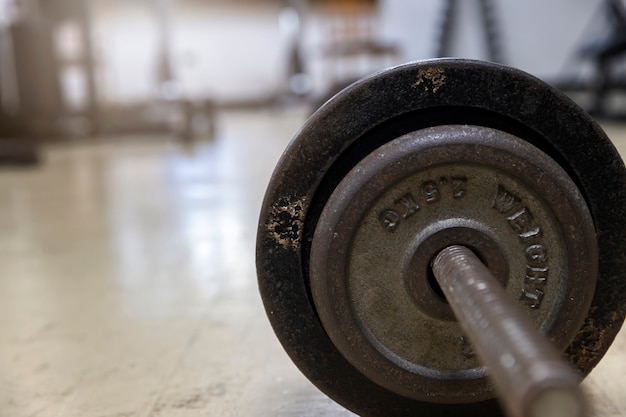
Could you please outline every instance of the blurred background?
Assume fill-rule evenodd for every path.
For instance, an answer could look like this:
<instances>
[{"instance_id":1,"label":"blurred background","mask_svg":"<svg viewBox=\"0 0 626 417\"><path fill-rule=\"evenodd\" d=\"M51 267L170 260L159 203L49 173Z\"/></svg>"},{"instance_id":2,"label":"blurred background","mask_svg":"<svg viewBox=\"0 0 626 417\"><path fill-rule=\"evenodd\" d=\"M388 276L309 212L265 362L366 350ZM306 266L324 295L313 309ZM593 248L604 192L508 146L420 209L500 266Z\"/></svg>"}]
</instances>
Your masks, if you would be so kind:
<instances>
[{"instance_id":1,"label":"blurred background","mask_svg":"<svg viewBox=\"0 0 626 417\"><path fill-rule=\"evenodd\" d=\"M623 155L626 148L626 129L620 124L626 114L625 84L626 6L622 0L205 0L0 0L0 416L328 416L350 415L314 389L288 360L270 330L255 286L254 249L257 218L265 188L281 152L302 123L325 100L357 78L411 60L448 56L482 59L519 67L562 89L599 120ZM601 417L626 414L626 341L622 334L608 356L585 383Z\"/></svg>"},{"instance_id":2,"label":"blurred background","mask_svg":"<svg viewBox=\"0 0 626 417\"><path fill-rule=\"evenodd\" d=\"M290 95L305 97L316 103L332 91L374 71L407 61L442 56L461 56L505 63L532 73L582 97L581 93L609 94L623 86L621 54L625 44L626 12L621 0L568 0L515 2L510 0L433 0L413 2L398 0L248 0L221 1L207 0L0 0L0 134L5 137L19 135L41 138L74 138L125 133L170 131L180 137L215 134L215 109L283 104ZM583 104L600 113L606 110L595 97L587 97Z\"/></svg>"}]
</instances>

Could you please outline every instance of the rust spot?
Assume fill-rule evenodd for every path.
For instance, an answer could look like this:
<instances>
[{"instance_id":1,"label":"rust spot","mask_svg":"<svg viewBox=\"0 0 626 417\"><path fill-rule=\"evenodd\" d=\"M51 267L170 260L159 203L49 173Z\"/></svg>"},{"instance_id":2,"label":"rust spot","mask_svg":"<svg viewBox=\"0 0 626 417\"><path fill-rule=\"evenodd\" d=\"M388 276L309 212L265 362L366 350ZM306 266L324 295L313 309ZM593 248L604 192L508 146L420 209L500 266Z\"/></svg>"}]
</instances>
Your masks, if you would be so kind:
<instances>
[{"instance_id":1,"label":"rust spot","mask_svg":"<svg viewBox=\"0 0 626 417\"><path fill-rule=\"evenodd\" d=\"M269 219L266 225L268 232L275 240L278 243L286 249L290 248L295 249L299 246L302 237L304 216L304 198L295 200L288 198L283 198L274 205L271 209Z\"/></svg>"},{"instance_id":2,"label":"rust spot","mask_svg":"<svg viewBox=\"0 0 626 417\"><path fill-rule=\"evenodd\" d=\"M611 343L605 339L614 337L614 334L608 334L602 326L598 326L595 319L592 316L598 306L593 306L585 322L572 343L569 347L567 352L570 357L570 362L585 374L589 372L598 361L598 357L604 354L606 350L606 346ZM609 322L617 320L617 313L613 312L608 315Z\"/></svg>"},{"instance_id":3,"label":"rust spot","mask_svg":"<svg viewBox=\"0 0 626 417\"><path fill-rule=\"evenodd\" d=\"M435 94L441 87L445 85L446 81L445 73L443 68L437 68L431 67L429 68L423 68L419 69L416 82L411 85L412 88L417 88L421 86L423 87L425 91L430 91Z\"/></svg>"}]
</instances>

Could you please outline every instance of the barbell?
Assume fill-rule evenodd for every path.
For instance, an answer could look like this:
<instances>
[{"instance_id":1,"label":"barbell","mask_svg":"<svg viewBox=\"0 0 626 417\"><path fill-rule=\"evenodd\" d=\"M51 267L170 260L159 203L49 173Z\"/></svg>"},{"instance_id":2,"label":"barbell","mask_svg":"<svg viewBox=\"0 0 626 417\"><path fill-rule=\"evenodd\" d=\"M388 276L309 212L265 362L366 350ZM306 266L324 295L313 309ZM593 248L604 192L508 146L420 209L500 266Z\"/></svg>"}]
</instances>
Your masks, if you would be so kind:
<instances>
[{"instance_id":1,"label":"barbell","mask_svg":"<svg viewBox=\"0 0 626 417\"><path fill-rule=\"evenodd\" d=\"M406 64L374 74L347 87L315 112L295 136L278 163L267 190L260 217L257 239L257 273L260 292L273 329L291 359L312 383L340 404L362 416L501 416L583 416L588 409L578 384L606 354L626 315L626 238L626 168L613 145L595 121L563 94L531 75L502 65L459 59L439 59Z\"/></svg>"}]
</instances>

